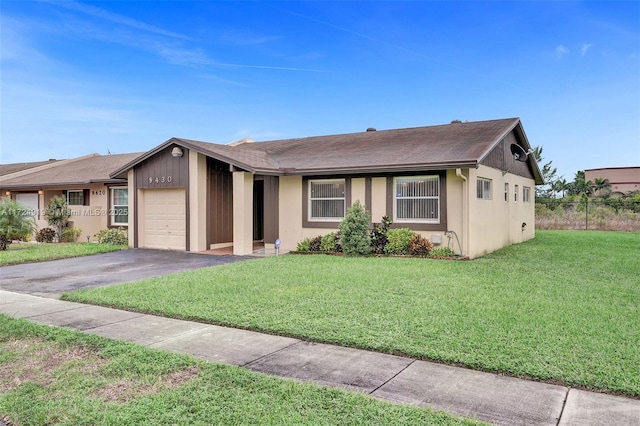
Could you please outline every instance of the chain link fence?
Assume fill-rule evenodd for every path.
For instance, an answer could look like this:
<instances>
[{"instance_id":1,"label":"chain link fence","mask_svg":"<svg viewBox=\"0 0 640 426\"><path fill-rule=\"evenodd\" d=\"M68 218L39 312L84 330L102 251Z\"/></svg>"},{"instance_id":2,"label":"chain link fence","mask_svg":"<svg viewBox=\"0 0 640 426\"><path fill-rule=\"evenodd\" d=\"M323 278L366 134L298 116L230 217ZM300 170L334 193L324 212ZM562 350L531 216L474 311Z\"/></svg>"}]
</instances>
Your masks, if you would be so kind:
<instances>
[{"instance_id":1,"label":"chain link fence","mask_svg":"<svg viewBox=\"0 0 640 426\"><path fill-rule=\"evenodd\" d=\"M561 229L588 230L629 231L640 232L640 200L635 198L612 198L604 200L593 200L585 199L577 201L565 201L561 199L536 199L536 229L548 230Z\"/></svg>"}]
</instances>

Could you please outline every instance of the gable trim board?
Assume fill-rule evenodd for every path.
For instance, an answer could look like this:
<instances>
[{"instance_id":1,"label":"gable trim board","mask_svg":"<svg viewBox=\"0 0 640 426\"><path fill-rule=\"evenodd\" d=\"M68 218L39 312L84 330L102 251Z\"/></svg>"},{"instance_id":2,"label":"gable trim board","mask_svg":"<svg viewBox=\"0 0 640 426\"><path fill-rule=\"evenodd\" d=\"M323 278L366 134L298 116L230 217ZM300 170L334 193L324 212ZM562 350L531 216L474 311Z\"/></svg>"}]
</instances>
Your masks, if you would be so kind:
<instances>
[{"instance_id":1,"label":"gable trim board","mask_svg":"<svg viewBox=\"0 0 640 426\"><path fill-rule=\"evenodd\" d=\"M531 155L525 163L516 162L510 155L509 145L516 142L527 151L530 147L519 118L404 129L227 145L172 138L111 173L112 179L134 174L134 209L142 208L137 200L143 189L154 187L179 187L184 189L185 233L185 251L201 251L221 244L234 246L234 254L251 254L255 239L271 244L279 237L283 251L293 250L301 239L336 231L339 221L309 220L309 181L316 179L343 179L345 209L358 199L372 214L372 222L379 222L384 214L393 217L396 203L394 183L397 178L411 176L437 177L439 181L437 196L417 196L416 201L406 201L412 212L428 209L433 218L395 223L393 227L408 227L427 237L453 231L461 242L463 255L474 257L534 236L534 204L514 201L505 204L499 189L509 182L511 188L531 188L542 181L540 170ZM493 200L476 200L475 184L478 177L488 177L493 183ZM144 217L137 214L128 216L135 219L133 245L137 247L141 242ZM181 148L183 157L172 157L173 148ZM521 226L527 222L527 231Z\"/></svg>"}]
</instances>

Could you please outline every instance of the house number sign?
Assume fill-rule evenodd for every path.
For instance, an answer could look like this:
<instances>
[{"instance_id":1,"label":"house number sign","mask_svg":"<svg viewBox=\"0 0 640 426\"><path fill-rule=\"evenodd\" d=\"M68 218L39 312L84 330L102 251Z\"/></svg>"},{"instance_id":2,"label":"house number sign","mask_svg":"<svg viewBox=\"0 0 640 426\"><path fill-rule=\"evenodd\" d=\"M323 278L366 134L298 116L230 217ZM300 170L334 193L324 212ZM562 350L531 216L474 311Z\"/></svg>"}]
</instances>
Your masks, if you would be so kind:
<instances>
[{"instance_id":1,"label":"house number sign","mask_svg":"<svg viewBox=\"0 0 640 426\"><path fill-rule=\"evenodd\" d=\"M148 183L151 184L158 184L171 183L172 181L172 176L168 175L170 176L155 176L157 177L150 176L148 179Z\"/></svg>"}]
</instances>

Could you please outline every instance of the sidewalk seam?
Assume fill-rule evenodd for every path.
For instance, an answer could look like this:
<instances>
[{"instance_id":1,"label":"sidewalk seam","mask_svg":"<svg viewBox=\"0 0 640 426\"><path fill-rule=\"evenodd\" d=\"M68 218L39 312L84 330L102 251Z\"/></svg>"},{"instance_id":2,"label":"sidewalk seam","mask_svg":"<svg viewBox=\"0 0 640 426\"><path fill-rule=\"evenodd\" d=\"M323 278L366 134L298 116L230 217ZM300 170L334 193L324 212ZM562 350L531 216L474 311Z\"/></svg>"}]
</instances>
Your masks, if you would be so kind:
<instances>
[{"instance_id":1,"label":"sidewalk seam","mask_svg":"<svg viewBox=\"0 0 640 426\"><path fill-rule=\"evenodd\" d=\"M561 409L556 426L559 426L560 423L565 409L569 394L569 393L571 389L572 388L568 387L565 395Z\"/></svg>"},{"instance_id":2,"label":"sidewalk seam","mask_svg":"<svg viewBox=\"0 0 640 426\"><path fill-rule=\"evenodd\" d=\"M253 360L247 362L241 365L241 367L250 367L250 365L260 360L272 355L289 348L293 346L301 343L305 341L297 339L296 340L298 341L293 342L290 344L270 353L261 356Z\"/></svg>"},{"instance_id":3,"label":"sidewalk seam","mask_svg":"<svg viewBox=\"0 0 640 426\"><path fill-rule=\"evenodd\" d=\"M412 360L412 361L399 371L387 380L374 389L370 392L369 391L369 395L373 395L375 392L395 378L403 372L408 368L414 363L416 362L416 360ZM407 358L405 359L409 359L411 358Z\"/></svg>"}]
</instances>

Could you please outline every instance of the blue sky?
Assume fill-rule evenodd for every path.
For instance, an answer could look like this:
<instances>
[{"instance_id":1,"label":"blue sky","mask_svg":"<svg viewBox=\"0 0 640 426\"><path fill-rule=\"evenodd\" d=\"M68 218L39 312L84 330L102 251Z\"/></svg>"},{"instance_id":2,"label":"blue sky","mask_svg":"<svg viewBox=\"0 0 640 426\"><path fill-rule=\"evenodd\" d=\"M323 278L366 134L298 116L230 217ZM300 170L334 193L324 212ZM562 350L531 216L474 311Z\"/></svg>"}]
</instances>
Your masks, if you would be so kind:
<instances>
[{"instance_id":1,"label":"blue sky","mask_svg":"<svg viewBox=\"0 0 640 426\"><path fill-rule=\"evenodd\" d=\"M313 2L105 1L1 1L0 6L1 47L0 52L0 163L74 157L94 153L146 151L175 136L225 144L248 136L256 141L364 131L368 127L385 129L443 124L456 119L473 121L520 116L531 145L543 145L545 161L552 160L560 174L571 180L578 169L640 165L640 1L439 2L429 1Z\"/></svg>"}]
</instances>

